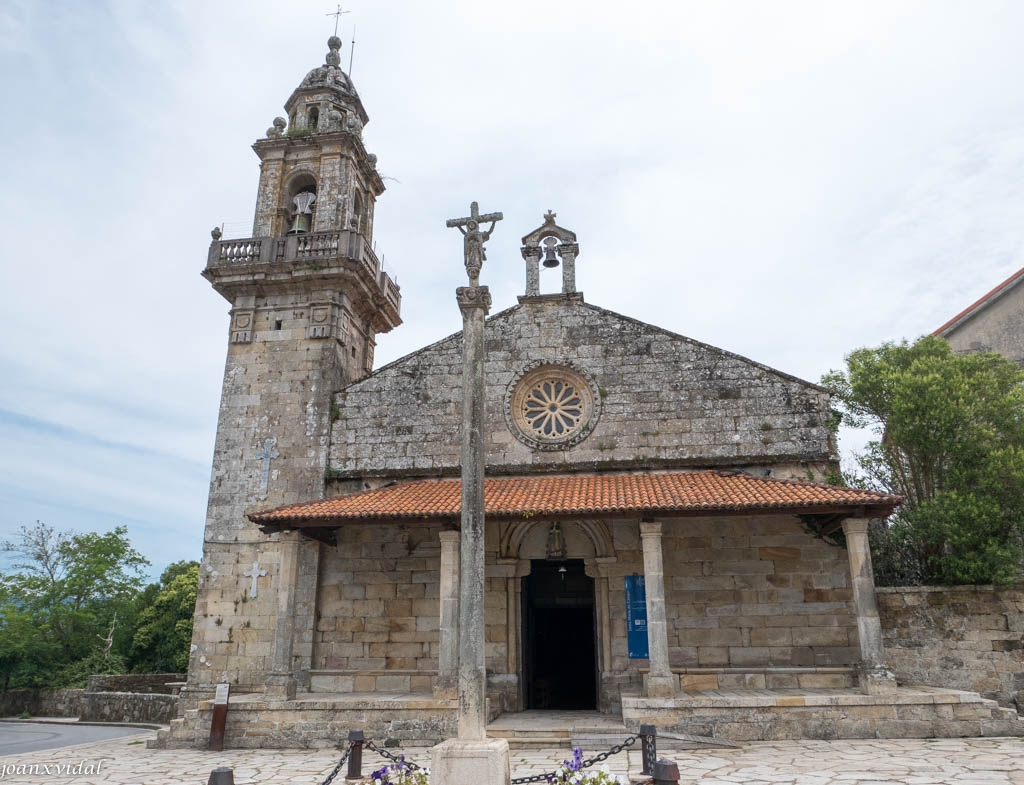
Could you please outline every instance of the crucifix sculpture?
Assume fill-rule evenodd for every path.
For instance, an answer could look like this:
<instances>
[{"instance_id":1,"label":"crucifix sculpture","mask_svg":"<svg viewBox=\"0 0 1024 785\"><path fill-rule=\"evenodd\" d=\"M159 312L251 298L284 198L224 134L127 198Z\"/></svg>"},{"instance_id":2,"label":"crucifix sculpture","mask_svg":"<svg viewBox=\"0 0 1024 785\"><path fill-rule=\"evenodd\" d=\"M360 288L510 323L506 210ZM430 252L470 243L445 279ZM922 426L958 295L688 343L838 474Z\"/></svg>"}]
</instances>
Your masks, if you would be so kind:
<instances>
[{"instance_id":1,"label":"crucifix sculpture","mask_svg":"<svg viewBox=\"0 0 1024 785\"><path fill-rule=\"evenodd\" d=\"M254 456L263 461L261 472L261 481L259 493L257 498L261 501L266 500L267 496L269 479L270 465L271 461L281 456L275 447L276 443L276 438L270 438L265 440L263 448Z\"/></svg>"},{"instance_id":2,"label":"crucifix sculpture","mask_svg":"<svg viewBox=\"0 0 1024 785\"><path fill-rule=\"evenodd\" d=\"M496 222L503 219L503 213L497 212L479 215L478 203L474 201L471 205L470 217L446 220L447 228L457 228L464 236L464 249L465 265L470 281L470 287L479 287L479 276L483 262L486 258L484 244L490 237L494 229ZM486 231L480 231L480 222L490 222L492 226Z\"/></svg>"}]
</instances>

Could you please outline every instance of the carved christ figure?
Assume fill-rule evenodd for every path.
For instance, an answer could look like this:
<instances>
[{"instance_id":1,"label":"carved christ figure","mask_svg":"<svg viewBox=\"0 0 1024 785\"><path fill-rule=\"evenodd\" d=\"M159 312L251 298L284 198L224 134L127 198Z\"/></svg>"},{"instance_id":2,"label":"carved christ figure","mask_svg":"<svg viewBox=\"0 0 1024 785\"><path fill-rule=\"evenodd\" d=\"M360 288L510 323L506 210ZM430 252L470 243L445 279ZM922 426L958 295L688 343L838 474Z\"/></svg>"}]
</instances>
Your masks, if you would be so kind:
<instances>
[{"instance_id":1,"label":"carved christ figure","mask_svg":"<svg viewBox=\"0 0 1024 785\"><path fill-rule=\"evenodd\" d=\"M446 222L446 226L457 228L464 236L464 247L465 265L470 281L471 286L478 286L479 276L483 263L486 259L484 244L490 237L495 227L496 222L503 219L501 212L479 215L477 202L472 202L470 217L461 219L451 219ZM490 228L483 232L480 228L480 221L491 221Z\"/></svg>"}]
</instances>

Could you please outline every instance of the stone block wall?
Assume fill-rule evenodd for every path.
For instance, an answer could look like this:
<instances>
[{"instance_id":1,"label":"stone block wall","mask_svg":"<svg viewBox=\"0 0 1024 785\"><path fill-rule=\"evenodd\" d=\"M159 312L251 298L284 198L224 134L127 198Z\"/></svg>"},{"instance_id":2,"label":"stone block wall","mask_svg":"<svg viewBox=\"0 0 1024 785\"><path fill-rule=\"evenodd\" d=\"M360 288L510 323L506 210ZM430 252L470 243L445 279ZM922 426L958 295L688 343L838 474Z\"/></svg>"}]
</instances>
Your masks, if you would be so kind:
<instances>
[{"instance_id":1,"label":"stone block wall","mask_svg":"<svg viewBox=\"0 0 1024 785\"><path fill-rule=\"evenodd\" d=\"M1019 280L1002 294L991 299L985 307L969 318L942 334L948 340L954 351L961 353L988 351L995 351L1024 366L1024 349L1021 344L1024 333L1024 287Z\"/></svg>"},{"instance_id":2,"label":"stone block wall","mask_svg":"<svg viewBox=\"0 0 1024 785\"><path fill-rule=\"evenodd\" d=\"M276 626L280 565L278 537L264 535L244 516L247 512L322 496L333 391L363 374L366 322L349 319L347 343L306 337L313 303L320 302L347 314L354 310L353 302L343 294L327 291L239 297L234 305L215 446L189 671L190 687L208 687L227 680L238 690L261 690L271 669ZM296 593L294 667L302 683L311 666L318 544L306 541L301 544L299 582ZM258 578L256 596L252 597L251 578L245 575L257 561L266 574ZM264 451L269 439L273 441L265 487L263 483ZM235 318L244 313L249 319L243 331Z\"/></svg>"},{"instance_id":3,"label":"stone block wall","mask_svg":"<svg viewBox=\"0 0 1024 785\"><path fill-rule=\"evenodd\" d=\"M828 394L823 389L738 356L582 302L578 297L535 297L488 320L486 343L486 459L490 471L511 472L558 468L633 468L667 465L792 466L775 476L808 478L798 461L807 461L819 478L831 459ZM461 332L412 354L343 389L335 398L339 416L332 427L330 467L339 476L455 474L459 467L461 400ZM527 366L537 362L569 363L592 380L598 394L599 419L591 434L570 449L537 452L513 435L506 423L506 391Z\"/></svg>"},{"instance_id":4,"label":"stone block wall","mask_svg":"<svg viewBox=\"0 0 1024 785\"><path fill-rule=\"evenodd\" d=\"M847 551L806 534L798 520L789 516L766 516L754 518L729 518L681 519L664 524L663 535L670 659L672 667L705 666L737 667L760 666L845 666L859 660L856 618L849 584Z\"/></svg>"},{"instance_id":5,"label":"stone block wall","mask_svg":"<svg viewBox=\"0 0 1024 785\"><path fill-rule=\"evenodd\" d=\"M682 689L717 689L725 669L745 672L724 677L729 686L758 686L750 678L764 680L766 668L807 668L808 674L775 674L773 686L798 686L799 679L818 679L814 686L845 686L849 680L847 673L810 673L810 668L848 668L859 660L856 618L850 587L847 551L806 534L799 520L789 515L743 518L714 517L667 520L663 522L663 552L670 666L680 676ZM624 576L644 573L637 522L620 520L613 527L616 561L601 565L601 573L608 578L611 661L604 678L605 701L612 705L619 690L638 691L648 660L628 659Z\"/></svg>"},{"instance_id":6,"label":"stone block wall","mask_svg":"<svg viewBox=\"0 0 1024 785\"><path fill-rule=\"evenodd\" d=\"M1021 707L1024 702L1024 586L997 589L990 586L963 586L959 587L890 587L877 589L887 657L900 682L968 690L996 700L1002 705Z\"/></svg>"},{"instance_id":7,"label":"stone block wall","mask_svg":"<svg viewBox=\"0 0 1024 785\"><path fill-rule=\"evenodd\" d=\"M351 525L338 530L338 547L323 549L313 656L314 685L321 689L342 692L381 690L385 692L428 691L438 664L439 614L440 527L435 525L399 525L367 526Z\"/></svg>"}]
</instances>

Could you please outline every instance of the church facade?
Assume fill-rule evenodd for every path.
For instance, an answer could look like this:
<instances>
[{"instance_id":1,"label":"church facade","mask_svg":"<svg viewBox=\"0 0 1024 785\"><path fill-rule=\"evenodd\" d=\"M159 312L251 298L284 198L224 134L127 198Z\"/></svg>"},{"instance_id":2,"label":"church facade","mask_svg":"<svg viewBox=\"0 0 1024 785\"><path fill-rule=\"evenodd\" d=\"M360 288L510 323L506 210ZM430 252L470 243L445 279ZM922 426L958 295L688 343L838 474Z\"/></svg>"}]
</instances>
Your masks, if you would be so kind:
<instances>
[{"instance_id":1,"label":"church facade","mask_svg":"<svg viewBox=\"0 0 1024 785\"><path fill-rule=\"evenodd\" d=\"M585 246L550 213L521 241L525 286L517 305L488 318L485 343L486 557L485 632L489 716L532 710L590 710L623 720L742 738L875 735L897 688L882 647L866 532L869 519L889 515L899 498L826 484L836 465L829 398L825 389L750 360L585 302L576 277ZM461 332L373 371L374 336L400 326L401 294L372 252L373 208L385 188L360 135L368 116L339 59L340 40L331 38L326 64L310 71L255 149L262 163L252 238L226 241L215 230L204 275L231 306L227 358L214 458L189 674L180 716L161 744L205 745L216 685L231 685L228 743L239 746L330 746L352 726L398 740L436 741L453 732L456 709L462 366ZM939 701L924 692L913 705L925 734ZM555 292L541 293L542 270L560 278Z\"/></svg>"}]
</instances>

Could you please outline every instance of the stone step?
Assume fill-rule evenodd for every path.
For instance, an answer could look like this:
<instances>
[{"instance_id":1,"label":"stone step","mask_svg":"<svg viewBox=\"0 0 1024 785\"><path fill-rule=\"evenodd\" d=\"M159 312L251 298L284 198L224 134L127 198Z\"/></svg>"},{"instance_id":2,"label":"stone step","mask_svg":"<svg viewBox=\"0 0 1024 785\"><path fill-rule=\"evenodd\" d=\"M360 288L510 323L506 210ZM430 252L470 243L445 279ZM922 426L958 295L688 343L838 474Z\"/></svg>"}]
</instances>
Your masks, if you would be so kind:
<instances>
[{"instance_id":1,"label":"stone step","mask_svg":"<svg viewBox=\"0 0 1024 785\"><path fill-rule=\"evenodd\" d=\"M532 728L528 729L520 728L492 728L487 729L488 735L496 738L517 739L528 740L536 738L545 738L554 737L561 738L568 740L571 734L570 728Z\"/></svg>"},{"instance_id":2,"label":"stone step","mask_svg":"<svg viewBox=\"0 0 1024 785\"><path fill-rule=\"evenodd\" d=\"M711 737L682 734L664 735L658 734L656 745L658 750L684 750L733 747L737 746L730 742ZM610 749L612 746L622 744L631 734L625 731L621 733L597 732L590 732L575 730L572 736L572 746L581 748L586 751L602 751ZM641 750L641 742L639 739L628 749Z\"/></svg>"},{"instance_id":3,"label":"stone step","mask_svg":"<svg viewBox=\"0 0 1024 785\"><path fill-rule=\"evenodd\" d=\"M572 747L569 736L537 736L529 738L510 738L506 739L510 749L525 750L558 749L564 749L568 752Z\"/></svg>"}]
</instances>

